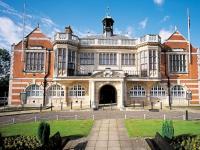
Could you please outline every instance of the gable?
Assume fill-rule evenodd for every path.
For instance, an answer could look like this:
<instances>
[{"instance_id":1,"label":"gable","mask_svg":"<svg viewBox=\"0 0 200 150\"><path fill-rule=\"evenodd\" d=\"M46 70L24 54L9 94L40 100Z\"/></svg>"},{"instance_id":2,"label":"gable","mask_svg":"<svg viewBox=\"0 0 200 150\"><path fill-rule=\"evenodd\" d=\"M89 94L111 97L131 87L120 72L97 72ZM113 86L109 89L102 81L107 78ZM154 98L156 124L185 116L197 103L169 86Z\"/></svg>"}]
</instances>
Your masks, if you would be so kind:
<instances>
[{"instance_id":1,"label":"gable","mask_svg":"<svg viewBox=\"0 0 200 150\"><path fill-rule=\"evenodd\" d=\"M44 34L43 34L39 28L40 27L37 27L24 38L24 46L25 48L36 47L40 47L50 49L52 49L52 44L49 38ZM19 43L15 45L15 49L19 50L22 49L22 41L19 42Z\"/></svg>"}]
</instances>

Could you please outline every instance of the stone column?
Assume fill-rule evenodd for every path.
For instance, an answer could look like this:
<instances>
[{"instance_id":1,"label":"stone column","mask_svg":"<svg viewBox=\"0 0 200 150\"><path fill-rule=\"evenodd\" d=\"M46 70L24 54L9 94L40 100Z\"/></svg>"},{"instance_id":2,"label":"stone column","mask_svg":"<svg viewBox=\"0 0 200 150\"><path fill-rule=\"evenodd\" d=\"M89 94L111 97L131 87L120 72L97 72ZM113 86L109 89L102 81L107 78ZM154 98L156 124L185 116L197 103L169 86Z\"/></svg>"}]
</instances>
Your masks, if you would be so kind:
<instances>
[{"instance_id":1,"label":"stone column","mask_svg":"<svg viewBox=\"0 0 200 150\"><path fill-rule=\"evenodd\" d=\"M95 99L95 82L90 80L89 83L89 87L90 91L89 89L90 100L91 102L92 108L97 108L97 105Z\"/></svg>"},{"instance_id":2,"label":"stone column","mask_svg":"<svg viewBox=\"0 0 200 150\"><path fill-rule=\"evenodd\" d=\"M160 55L159 57L159 51L157 49L156 54L156 70L157 68L156 73L156 77L159 77L159 73L160 71L159 69L160 65L159 67L160 61L159 63L160 57L159 59Z\"/></svg>"},{"instance_id":3,"label":"stone column","mask_svg":"<svg viewBox=\"0 0 200 150\"><path fill-rule=\"evenodd\" d=\"M54 63L54 77L56 77L57 79L58 75L58 50L57 47L54 51L55 62Z\"/></svg>"},{"instance_id":4,"label":"stone column","mask_svg":"<svg viewBox=\"0 0 200 150\"><path fill-rule=\"evenodd\" d=\"M68 76L68 48L66 48L66 69L65 67L66 71L66 76Z\"/></svg>"},{"instance_id":5,"label":"stone column","mask_svg":"<svg viewBox=\"0 0 200 150\"><path fill-rule=\"evenodd\" d=\"M151 77L150 76L149 63L149 48L147 51L147 77Z\"/></svg>"},{"instance_id":6,"label":"stone column","mask_svg":"<svg viewBox=\"0 0 200 150\"><path fill-rule=\"evenodd\" d=\"M147 100L151 105L151 94L150 96L151 89L154 84L154 82L146 82L146 94Z\"/></svg>"},{"instance_id":7,"label":"stone column","mask_svg":"<svg viewBox=\"0 0 200 150\"><path fill-rule=\"evenodd\" d=\"M124 101L125 95L124 97L125 93L124 86L125 85L124 81L120 81L120 90L118 91L120 95L120 97L118 101L118 106L120 109L121 110L125 109L124 108Z\"/></svg>"}]
</instances>

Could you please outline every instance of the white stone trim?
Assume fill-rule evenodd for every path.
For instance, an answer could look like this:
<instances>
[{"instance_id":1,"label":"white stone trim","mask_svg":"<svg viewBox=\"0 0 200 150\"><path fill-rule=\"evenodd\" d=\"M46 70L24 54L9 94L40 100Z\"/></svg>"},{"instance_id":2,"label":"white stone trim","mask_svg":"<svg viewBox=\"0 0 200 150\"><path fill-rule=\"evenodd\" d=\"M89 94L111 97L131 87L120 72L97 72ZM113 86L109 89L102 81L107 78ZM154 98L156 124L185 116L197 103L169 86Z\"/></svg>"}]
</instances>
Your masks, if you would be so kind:
<instances>
[{"instance_id":1,"label":"white stone trim","mask_svg":"<svg viewBox=\"0 0 200 150\"><path fill-rule=\"evenodd\" d=\"M187 41L185 40L168 40L164 43L171 42L169 43L174 42L180 42L187 43Z\"/></svg>"},{"instance_id":2,"label":"white stone trim","mask_svg":"<svg viewBox=\"0 0 200 150\"><path fill-rule=\"evenodd\" d=\"M11 48L11 55L10 70L10 74L9 87L9 91L8 95L9 93L8 98L8 105L11 105L12 99L12 85L13 79L12 81L13 77L13 67L14 53L14 44Z\"/></svg>"},{"instance_id":3,"label":"white stone trim","mask_svg":"<svg viewBox=\"0 0 200 150\"><path fill-rule=\"evenodd\" d=\"M12 78L17 80L20 79L18 80L23 80L23 79L25 80L29 80L36 79L34 80L39 79L45 80L43 79L45 78L35 78L32 77L28 78ZM54 78L47 78L47 80L52 80ZM26 81L24 81L24 82L25 82Z\"/></svg>"}]
</instances>

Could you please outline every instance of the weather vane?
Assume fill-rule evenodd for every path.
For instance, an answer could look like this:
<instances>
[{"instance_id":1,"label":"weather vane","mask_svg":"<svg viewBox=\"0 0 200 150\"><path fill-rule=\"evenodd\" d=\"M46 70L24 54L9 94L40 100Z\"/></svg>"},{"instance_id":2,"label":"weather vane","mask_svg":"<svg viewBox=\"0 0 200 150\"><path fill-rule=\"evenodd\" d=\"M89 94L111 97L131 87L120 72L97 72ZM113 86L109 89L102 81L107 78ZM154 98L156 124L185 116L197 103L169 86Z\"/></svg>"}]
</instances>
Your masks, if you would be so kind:
<instances>
[{"instance_id":1,"label":"weather vane","mask_svg":"<svg viewBox=\"0 0 200 150\"><path fill-rule=\"evenodd\" d=\"M106 14L108 16L110 16L110 9L111 8L107 7Z\"/></svg>"}]
</instances>

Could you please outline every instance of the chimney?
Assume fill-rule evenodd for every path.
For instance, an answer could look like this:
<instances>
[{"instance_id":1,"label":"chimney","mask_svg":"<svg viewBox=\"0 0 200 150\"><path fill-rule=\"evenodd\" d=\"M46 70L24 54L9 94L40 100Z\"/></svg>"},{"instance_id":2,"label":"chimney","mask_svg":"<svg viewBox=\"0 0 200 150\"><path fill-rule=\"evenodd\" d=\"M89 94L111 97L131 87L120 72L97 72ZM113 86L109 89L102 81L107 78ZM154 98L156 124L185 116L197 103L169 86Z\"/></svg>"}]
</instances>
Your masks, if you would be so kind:
<instances>
[{"instance_id":1,"label":"chimney","mask_svg":"<svg viewBox=\"0 0 200 150\"><path fill-rule=\"evenodd\" d=\"M67 34L68 38L68 39L72 39L72 34L73 32L70 26L66 27L65 28L65 33Z\"/></svg>"}]
</instances>

